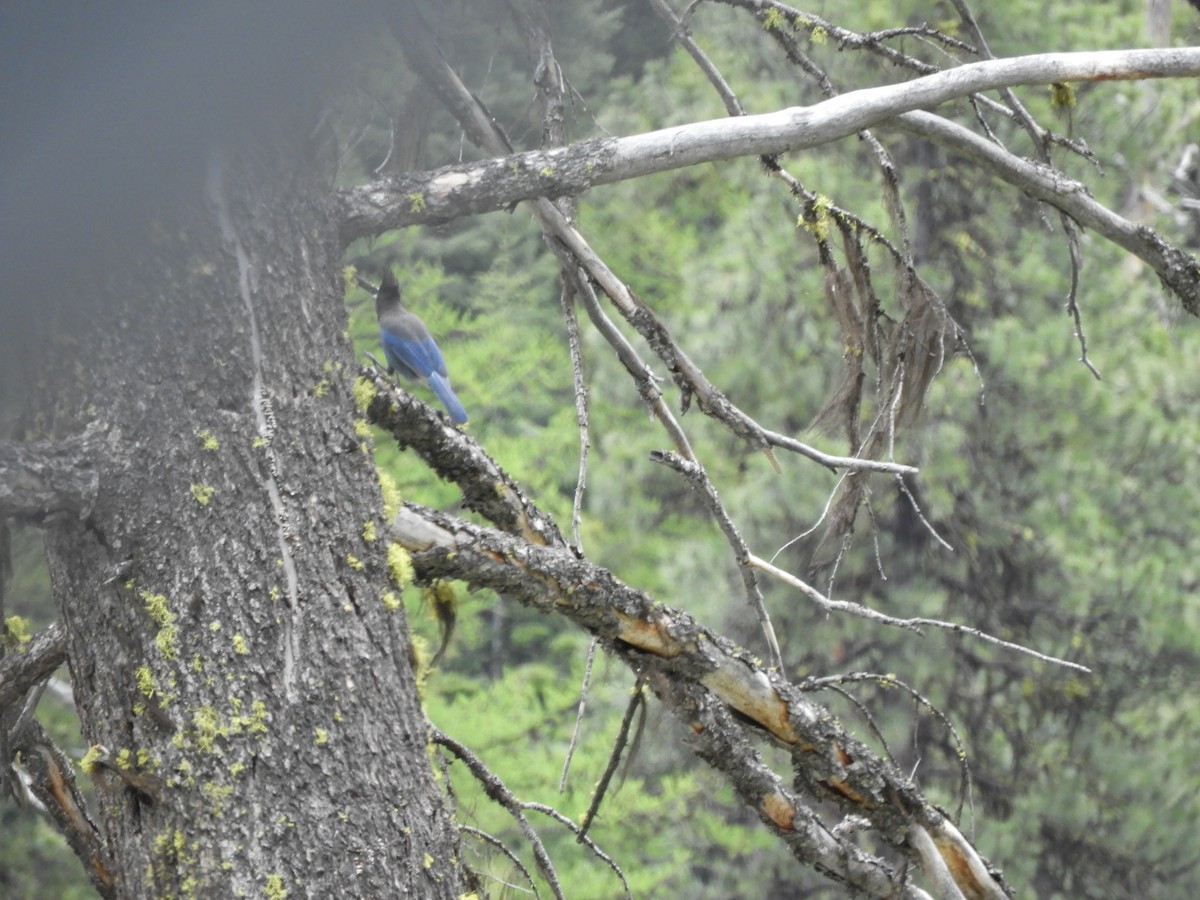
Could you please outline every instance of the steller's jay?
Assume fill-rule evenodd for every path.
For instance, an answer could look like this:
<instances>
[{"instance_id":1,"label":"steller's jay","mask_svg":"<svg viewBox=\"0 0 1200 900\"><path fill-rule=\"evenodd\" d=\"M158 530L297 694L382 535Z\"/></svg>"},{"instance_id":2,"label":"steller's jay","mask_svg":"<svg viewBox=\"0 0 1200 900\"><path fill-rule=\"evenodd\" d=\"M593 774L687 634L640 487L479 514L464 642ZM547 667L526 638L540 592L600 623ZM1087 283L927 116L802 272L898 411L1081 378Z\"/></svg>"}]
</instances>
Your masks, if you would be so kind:
<instances>
[{"instance_id":1,"label":"steller's jay","mask_svg":"<svg viewBox=\"0 0 1200 900\"><path fill-rule=\"evenodd\" d=\"M446 366L440 350L422 320L402 305L399 286L390 270L385 270L376 297L376 312L380 327L381 341L390 372L397 372L408 378L429 386L443 403L455 425L465 423L468 419L467 414L451 387Z\"/></svg>"}]
</instances>

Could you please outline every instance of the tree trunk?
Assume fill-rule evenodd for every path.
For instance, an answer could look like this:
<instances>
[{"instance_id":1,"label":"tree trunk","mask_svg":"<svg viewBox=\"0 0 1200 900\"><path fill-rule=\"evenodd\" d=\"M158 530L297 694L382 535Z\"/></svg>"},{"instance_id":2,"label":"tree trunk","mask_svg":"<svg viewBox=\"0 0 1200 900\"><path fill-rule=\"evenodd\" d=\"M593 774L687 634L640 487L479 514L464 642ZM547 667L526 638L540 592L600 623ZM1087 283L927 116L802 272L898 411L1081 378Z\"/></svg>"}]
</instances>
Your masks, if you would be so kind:
<instances>
[{"instance_id":1,"label":"tree trunk","mask_svg":"<svg viewBox=\"0 0 1200 900\"><path fill-rule=\"evenodd\" d=\"M62 436L98 419L105 433L97 502L86 519L63 514L46 532L50 572L69 639L70 664L85 742L105 748L110 766L95 769L101 793L96 809L117 895L125 897L204 896L458 896L468 889L454 826L432 772L402 609L387 609L387 541L373 459L354 428L353 359L341 293L339 247L320 178L290 170L282 154L263 152L210 171L207 191L180 220L159 220L138 250L86 285L57 285L79 299L58 318L54 347L64 359L45 393L45 429Z\"/></svg>"}]
</instances>

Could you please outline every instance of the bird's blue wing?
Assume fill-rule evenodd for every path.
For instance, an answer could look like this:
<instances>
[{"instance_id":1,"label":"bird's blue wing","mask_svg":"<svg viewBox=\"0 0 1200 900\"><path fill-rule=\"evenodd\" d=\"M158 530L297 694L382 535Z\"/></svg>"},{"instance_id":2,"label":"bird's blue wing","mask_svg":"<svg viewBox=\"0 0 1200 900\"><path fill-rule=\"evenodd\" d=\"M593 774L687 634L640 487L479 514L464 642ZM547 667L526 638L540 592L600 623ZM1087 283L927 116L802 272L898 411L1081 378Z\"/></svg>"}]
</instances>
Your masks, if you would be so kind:
<instances>
[{"instance_id":1,"label":"bird's blue wing","mask_svg":"<svg viewBox=\"0 0 1200 900\"><path fill-rule=\"evenodd\" d=\"M446 367L441 354L432 338L416 339L412 337L399 335L385 328L381 330L381 341L390 365L401 374L411 379L425 382L434 371L445 376Z\"/></svg>"},{"instance_id":2,"label":"bird's blue wing","mask_svg":"<svg viewBox=\"0 0 1200 900\"><path fill-rule=\"evenodd\" d=\"M450 385L447 368L438 346L419 317L404 309L393 309L380 315L380 328L381 342L390 368L405 377L429 385L446 407L452 420L458 425L467 421L467 414Z\"/></svg>"}]
</instances>

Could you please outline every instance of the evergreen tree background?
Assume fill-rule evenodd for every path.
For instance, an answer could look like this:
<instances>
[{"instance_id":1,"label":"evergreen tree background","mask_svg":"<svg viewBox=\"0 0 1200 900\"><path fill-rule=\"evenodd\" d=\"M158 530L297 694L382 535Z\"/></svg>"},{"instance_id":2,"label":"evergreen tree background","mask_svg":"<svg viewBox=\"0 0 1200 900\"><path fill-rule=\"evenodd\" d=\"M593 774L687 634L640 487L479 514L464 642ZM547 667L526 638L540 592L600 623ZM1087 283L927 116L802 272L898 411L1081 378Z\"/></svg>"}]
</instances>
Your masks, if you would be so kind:
<instances>
[{"instance_id":1,"label":"evergreen tree background","mask_svg":"<svg viewBox=\"0 0 1200 900\"><path fill-rule=\"evenodd\" d=\"M1071 275L1057 218L956 158L883 128L880 136L903 165L902 186L924 273L966 332L972 354L949 357L917 424L895 452L923 469L910 488L951 552L933 541L889 480L872 482L877 533L860 517L856 543L838 568L832 593L898 615L948 618L1092 667L1089 678L938 633L921 637L819 612L778 586L764 586L791 676L886 672L914 687L952 720L972 773L964 825L1022 895L1073 897L1183 896L1195 877L1194 674L1200 661L1200 574L1193 550L1200 470L1200 337L1151 275L1107 243L1086 239L1080 296L1091 353L1105 380L1088 374L1063 305ZM752 158L595 189L580 202L580 226L733 400L782 432L802 433L835 389L842 348L814 252L785 193ZM554 260L521 210L397 233L350 248L348 266L396 265L408 302L438 337L475 436L541 506L568 524L577 475L578 432ZM459 586L455 634L424 692L430 719L475 750L517 794L580 817L604 765L633 681L628 671L598 658L565 793L557 790L588 654L587 640L564 622ZM591 455L581 541L597 564L763 652L730 555L710 516L682 483L646 458L662 442L608 347L588 333L584 351L592 379ZM624 869L636 896L838 896L835 887L799 869L712 773L694 764L675 725L651 706L621 789L609 795L591 835ZM574 92L569 138L631 133L725 114L717 97L645 3L594 0L552 7L555 48ZM1171 176L1200 112L1191 82L1081 87L1074 107L1056 110L1046 90L1020 94L1040 120L1088 141L1105 175L1063 155L1054 161L1088 181L1100 201L1176 236L1196 223L1172 204ZM472 153L453 121L406 71L389 35L357 47L368 86L348 88L336 108L343 183L359 183L378 169L427 169ZM775 551L788 569L804 572L819 536L788 544L814 524L835 478L788 459L781 474L696 413L685 421L706 445L725 448L704 462L751 547ZM520 147L537 146L542 123L530 96L527 56L501 4L443 3L432 23L452 64ZM1142 4L1041 5L1023 1L977 12L995 55L1147 45ZM706 4L692 27L751 113L816 101L821 96L742 12ZM943 723L895 687L854 686L898 762L950 811L963 803L956 744ZM0 804L0 894L13 897L91 896L57 838L31 811ZM869 149L846 141L787 161L806 184L891 234ZM42 626L54 608L38 570L35 534L17 532L9 613ZM612 897L618 888L610 872L551 827L545 837L571 897ZM375 459L404 498L452 509L457 493L380 437ZM860 31L924 21L948 27L950 7L897 0L824 13ZM453 766L460 819L520 846L519 831ZM807 48L838 72L840 89L881 82L889 74L863 57L847 65L834 45ZM355 343L378 354L371 296L347 281ZM442 641L429 598L409 588L410 621L429 649ZM519 881L508 860L481 844L470 864L502 883ZM1200 19L1176 3L1171 42L1195 44ZM61 744L81 751L66 706L47 696ZM859 708L833 692L821 697L865 735ZM804 435L832 453L849 452L837 434ZM1016 125L1001 136L1011 148L1026 146Z\"/></svg>"}]
</instances>

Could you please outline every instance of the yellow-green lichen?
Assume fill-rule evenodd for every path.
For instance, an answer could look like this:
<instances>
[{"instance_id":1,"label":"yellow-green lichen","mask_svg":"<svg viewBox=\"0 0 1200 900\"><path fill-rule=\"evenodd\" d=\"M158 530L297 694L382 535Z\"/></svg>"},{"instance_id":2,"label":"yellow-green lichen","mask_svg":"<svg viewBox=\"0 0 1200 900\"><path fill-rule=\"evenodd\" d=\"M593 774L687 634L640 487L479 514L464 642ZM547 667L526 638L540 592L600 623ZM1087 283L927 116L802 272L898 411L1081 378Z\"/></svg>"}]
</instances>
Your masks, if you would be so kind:
<instances>
[{"instance_id":1,"label":"yellow-green lichen","mask_svg":"<svg viewBox=\"0 0 1200 900\"><path fill-rule=\"evenodd\" d=\"M1053 83L1051 86L1051 100L1054 107L1059 110L1068 109L1075 106L1077 101L1077 97L1074 85L1066 83Z\"/></svg>"},{"instance_id":2,"label":"yellow-green lichen","mask_svg":"<svg viewBox=\"0 0 1200 900\"><path fill-rule=\"evenodd\" d=\"M375 520L367 520L364 524L362 534L363 540L366 542L373 542L377 540L377 530Z\"/></svg>"},{"instance_id":3,"label":"yellow-green lichen","mask_svg":"<svg viewBox=\"0 0 1200 900\"><path fill-rule=\"evenodd\" d=\"M174 625L162 628L155 635L155 644L164 659L173 660L176 656L177 649L176 644L177 630Z\"/></svg>"},{"instance_id":4,"label":"yellow-green lichen","mask_svg":"<svg viewBox=\"0 0 1200 900\"><path fill-rule=\"evenodd\" d=\"M268 445L269 441L264 436L256 436L252 441L252 449L260 449Z\"/></svg>"},{"instance_id":5,"label":"yellow-green lichen","mask_svg":"<svg viewBox=\"0 0 1200 900\"><path fill-rule=\"evenodd\" d=\"M763 29L768 31L777 30L782 30L787 23L785 15L779 10L775 8L768 8L764 14L762 20L762 25Z\"/></svg>"},{"instance_id":6,"label":"yellow-green lichen","mask_svg":"<svg viewBox=\"0 0 1200 900\"><path fill-rule=\"evenodd\" d=\"M249 653L249 649L247 641L244 635L240 633L233 635L232 642L234 652L239 655L245 655Z\"/></svg>"},{"instance_id":7,"label":"yellow-green lichen","mask_svg":"<svg viewBox=\"0 0 1200 900\"><path fill-rule=\"evenodd\" d=\"M139 595L143 602L147 613L155 624L161 627L172 623L175 617L170 609L168 598L162 594L156 594L143 590Z\"/></svg>"},{"instance_id":8,"label":"yellow-green lichen","mask_svg":"<svg viewBox=\"0 0 1200 900\"><path fill-rule=\"evenodd\" d=\"M81 770L90 775L95 774L99 766L99 761L101 757L105 755L100 745L92 745L85 754L79 761L79 766Z\"/></svg>"},{"instance_id":9,"label":"yellow-green lichen","mask_svg":"<svg viewBox=\"0 0 1200 900\"><path fill-rule=\"evenodd\" d=\"M272 873L266 877L266 882L263 889L266 900L285 900L289 893L285 888L282 875Z\"/></svg>"},{"instance_id":10,"label":"yellow-green lichen","mask_svg":"<svg viewBox=\"0 0 1200 900\"><path fill-rule=\"evenodd\" d=\"M143 665L135 668L135 676L139 690L146 698L153 698L158 692L158 688L152 671L148 665Z\"/></svg>"},{"instance_id":11,"label":"yellow-green lichen","mask_svg":"<svg viewBox=\"0 0 1200 900\"><path fill-rule=\"evenodd\" d=\"M178 828L174 831L156 836L153 843L156 859L149 864L147 871L148 883L152 884L157 881L178 881L179 885L178 897L201 896L201 881L194 875L183 875L184 871L192 868L196 865L198 844L188 845L185 833Z\"/></svg>"},{"instance_id":12,"label":"yellow-green lichen","mask_svg":"<svg viewBox=\"0 0 1200 900\"><path fill-rule=\"evenodd\" d=\"M387 559L388 574L392 582L398 587L403 587L412 581L413 573L410 554L396 542L388 546Z\"/></svg>"},{"instance_id":13,"label":"yellow-green lichen","mask_svg":"<svg viewBox=\"0 0 1200 900\"><path fill-rule=\"evenodd\" d=\"M326 378L322 378L316 385L314 389L314 395L318 398L326 396L332 388L332 383Z\"/></svg>"},{"instance_id":14,"label":"yellow-green lichen","mask_svg":"<svg viewBox=\"0 0 1200 900\"><path fill-rule=\"evenodd\" d=\"M387 611L391 612L395 612L402 606L402 602L400 598L394 591L388 590L382 595L381 600Z\"/></svg>"},{"instance_id":15,"label":"yellow-green lichen","mask_svg":"<svg viewBox=\"0 0 1200 900\"><path fill-rule=\"evenodd\" d=\"M425 688L429 675L433 672L431 664L432 657L429 642L419 635L413 633L410 638L410 662L414 675L418 695L423 701L425 694Z\"/></svg>"},{"instance_id":16,"label":"yellow-green lichen","mask_svg":"<svg viewBox=\"0 0 1200 900\"><path fill-rule=\"evenodd\" d=\"M352 388L352 394L357 407L361 412L365 413L370 404L377 395L377 391L373 383L365 377L361 376L354 381Z\"/></svg>"},{"instance_id":17,"label":"yellow-green lichen","mask_svg":"<svg viewBox=\"0 0 1200 900\"><path fill-rule=\"evenodd\" d=\"M356 437L362 440L367 440L371 435L370 425L365 418L356 418L353 423L353 427Z\"/></svg>"},{"instance_id":18,"label":"yellow-green lichen","mask_svg":"<svg viewBox=\"0 0 1200 900\"><path fill-rule=\"evenodd\" d=\"M158 650L165 659L174 659L176 655L176 643L177 629L175 625L176 616L170 609L167 597L162 594L156 594L143 590L139 595L149 616L159 629L154 638Z\"/></svg>"},{"instance_id":19,"label":"yellow-green lichen","mask_svg":"<svg viewBox=\"0 0 1200 900\"><path fill-rule=\"evenodd\" d=\"M820 26L816 26L811 30L810 35L811 39L814 44L820 45L827 44L829 36L827 30Z\"/></svg>"},{"instance_id":20,"label":"yellow-green lichen","mask_svg":"<svg viewBox=\"0 0 1200 900\"><path fill-rule=\"evenodd\" d=\"M268 594L269 598L273 601L278 601L281 596L281 592L278 586L273 586L269 589Z\"/></svg>"},{"instance_id":21,"label":"yellow-green lichen","mask_svg":"<svg viewBox=\"0 0 1200 900\"><path fill-rule=\"evenodd\" d=\"M4 645L23 653L25 647L33 640L28 620L18 615L14 615L5 619Z\"/></svg>"},{"instance_id":22,"label":"yellow-green lichen","mask_svg":"<svg viewBox=\"0 0 1200 900\"><path fill-rule=\"evenodd\" d=\"M315 729L315 735L314 742L316 746L323 746L329 743L329 734L327 729L319 727Z\"/></svg>"},{"instance_id":23,"label":"yellow-green lichen","mask_svg":"<svg viewBox=\"0 0 1200 900\"><path fill-rule=\"evenodd\" d=\"M346 554L346 561L349 566L356 571L360 571L364 568L364 564L361 559L352 554Z\"/></svg>"},{"instance_id":24,"label":"yellow-green lichen","mask_svg":"<svg viewBox=\"0 0 1200 900\"><path fill-rule=\"evenodd\" d=\"M398 486L390 474L379 469L378 476L383 502L385 522L390 523L395 517L402 502L402 496Z\"/></svg>"},{"instance_id":25,"label":"yellow-green lichen","mask_svg":"<svg viewBox=\"0 0 1200 900\"><path fill-rule=\"evenodd\" d=\"M202 506L207 506L216 492L216 489L210 486L198 484L190 484L190 490L192 495L197 502Z\"/></svg>"},{"instance_id":26,"label":"yellow-green lichen","mask_svg":"<svg viewBox=\"0 0 1200 900\"><path fill-rule=\"evenodd\" d=\"M253 734L267 734L269 717L265 702L260 699L252 702L251 707L251 713L247 720L245 727L247 732Z\"/></svg>"},{"instance_id":27,"label":"yellow-green lichen","mask_svg":"<svg viewBox=\"0 0 1200 900\"><path fill-rule=\"evenodd\" d=\"M222 785L211 781L201 784L201 793L212 805L212 814L217 817L223 815L226 803L236 790L233 784Z\"/></svg>"},{"instance_id":28,"label":"yellow-green lichen","mask_svg":"<svg viewBox=\"0 0 1200 900\"><path fill-rule=\"evenodd\" d=\"M799 217L798 224L820 241L824 241L828 239L831 230L833 217L833 201L825 195L818 195L807 210Z\"/></svg>"},{"instance_id":29,"label":"yellow-green lichen","mask_svg":"<svg viewBox=\"0 0 1200 900\"><path fill-rule=\"evenodd\" d=\"M202 448L207 451L214 452L220 449L220 445L218 439L207 429L203 429L197 432L197 438L200 440Z\"/></svg>"},{"instance_id":30,"label":"yellow-green lichen","mask_svg":"<svg viewBox=\"0 0 1200 900\"><path fill-rule=\"evenodd\" d=\"M214 707L206 705L201 707L193 714L191 736L194 740L196 747L203 752L210 752L214 749L218 738L226 736L227 728L222 721L219 713Z\"/></svg>"},{"instance_id":31,"label":"yellow-green lichen","mask_svg":"<svg viewBox=\"0 0 1200 900\"><path fill-rule=\"evenodd\" d=\"M421 213L425 208L425 199L423 194L419 193L410 193L407 198L410 203L410 211L413 213Z\"/></svg>"}]
</instances>

